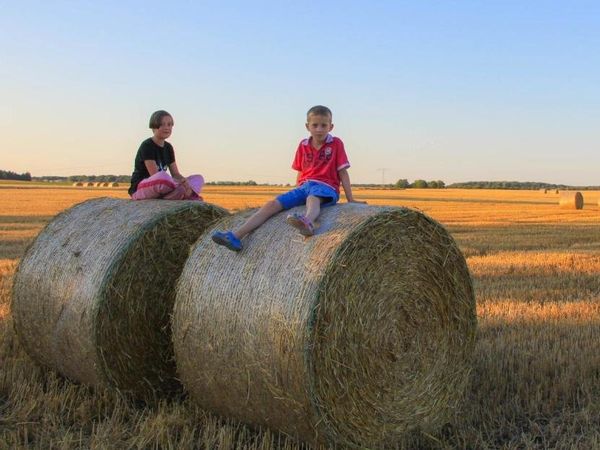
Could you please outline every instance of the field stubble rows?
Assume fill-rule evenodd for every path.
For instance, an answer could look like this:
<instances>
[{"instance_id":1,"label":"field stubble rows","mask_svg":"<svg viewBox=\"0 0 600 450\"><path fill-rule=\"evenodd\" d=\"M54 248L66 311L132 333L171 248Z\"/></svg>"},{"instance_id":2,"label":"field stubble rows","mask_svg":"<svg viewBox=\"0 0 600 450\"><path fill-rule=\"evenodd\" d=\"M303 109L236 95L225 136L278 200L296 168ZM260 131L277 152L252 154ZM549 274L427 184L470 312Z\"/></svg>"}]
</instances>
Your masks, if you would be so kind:
<instances>
[{"instance_id":1,"label":"field stubble rows","mask_svg":"<svg viewBox=\"0 0 600 450\"><path fill-rule=\"evenodd\" d=\"M597 205L598 192L584 192L587 205L580 211L558 209L558 195L531 191L435 190L382 191L357 189L356 196L373 204L404 206L419 209L444 224L453 235L466 256L476 289L479 328L471 384L460 412L438 436L410 436L404 445L437 448L600 448L600 354L597 350L600 334L600 210ZM14 334L9 308L11 280L19 258L40 230L56 213L88 198L104 196L127 198L125 190L49 188L12 189L5 187L0 190L0 448L113 448L300 448L302 444L269 430L253 430L237 423L224 421L196 408L189 400L173 401L145 407L112 391L81 387L35 365L22 351ZM258 206L285 188L208 186L204 193L205 200L235 210Z\"/></svg>"}]
</instances>

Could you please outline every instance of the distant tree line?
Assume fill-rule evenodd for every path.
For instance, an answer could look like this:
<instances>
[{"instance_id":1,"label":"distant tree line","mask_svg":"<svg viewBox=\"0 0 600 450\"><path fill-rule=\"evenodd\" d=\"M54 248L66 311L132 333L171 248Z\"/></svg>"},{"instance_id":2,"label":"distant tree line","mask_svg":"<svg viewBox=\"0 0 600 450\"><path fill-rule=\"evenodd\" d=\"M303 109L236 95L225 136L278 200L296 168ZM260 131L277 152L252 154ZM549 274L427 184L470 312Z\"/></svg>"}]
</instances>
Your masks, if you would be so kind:
<instances>
[{"instance_id":1,"label":"distant tree line","mask_svg":"<svg viewBox=\"0 0 600 450\"><path fill-rule=\"evenodd\" d=\"M71 176L47 176L33 177L33 180L37 181L56 182L68 182L72 183L77 182L113 182L130 183L130 175L73 175Z\"/></svg>"},{"instance_id":2,"label":"distant tree line","mask_svg":"<svg viewBox=\"0 0 600 450\"><path fill-rule=\"evenodd\" d=\"M589 190L596 190L600 189L600 186L572 186L561 184L555 184L539 182L500 181L472 181L468 182L453 183L447 187L449 188L474 189L502 189L525 190L551 189L568 190L566 189Z\"/></svg>"},{"instance_id":3,"label":"distant tree line","mask_svg":"<svg viewBox=\"0 0 600 450\"><path fill-rule=\"evenodd\" d=\"M250 180L246 181L214 181L208 182L205 184L210 185L225 185L244 186L255 186L259 185L255 182L256 181Z\"/></svg>"},{"instance_id":4,"label":"distant tree line","mask_svg":"<svg viewBox=\"0 0 600 450\"><path fill-rule=\"evenodd\" d=\"M419 189L428 189L426 188L435 189L442 189L446 187L444 181L440 180L436 180L428 181L421 179L414 180L411 184L407 179L399 179L394 185L395 188L400 189L414 188Z\"/></svg>"},{"instance_id":5,"label":"distant tree line","mask_svg":"<svg viewBox=\"0 0 600 450\"><path fill-rule=\"evenodd\" d=\"M0 179L3 180L12 180L27 181L31 181L32 177L30 173L28 172L27 172L20 174L17 173L12 171L0 170Z\"/></svg>"}]
</instances>

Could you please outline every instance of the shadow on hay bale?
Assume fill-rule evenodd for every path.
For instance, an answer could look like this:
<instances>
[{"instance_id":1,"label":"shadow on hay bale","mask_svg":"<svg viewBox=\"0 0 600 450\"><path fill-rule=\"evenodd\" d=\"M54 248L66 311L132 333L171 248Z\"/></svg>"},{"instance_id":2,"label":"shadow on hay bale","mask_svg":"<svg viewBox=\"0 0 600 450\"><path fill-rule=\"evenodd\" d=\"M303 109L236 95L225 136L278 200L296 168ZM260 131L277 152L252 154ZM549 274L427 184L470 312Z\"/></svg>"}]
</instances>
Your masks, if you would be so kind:
<instances>
[{"instance_id":1,"label":"shadow on hay bale","mask_svg":"<svg viewBox=\"0 0 600 450\"><path fill-rule=\"evenodd\" d=\"M576 209L578 210L583 208L584 204L584 200L581 192L575 191L561 191L559 201L559 206L564 209Z\"/></svg>"},{"instance_id":2,"label":"shadow on hay bale","mask_svg":"<svg viewBox=\"0 0 600 450\"><path fill-rule=\"evenodd\" d=\"M179 280L173 316L173 336L176 362L182 383L200 405L218 414L278 429L309 442L366 447L392 446L414 429L435 431L441 427L461 400L467 383L476 330L476 315L473 288L464 257L446 230L427 216L409 209L346 204L324 209L318 234L306 240L285 223L285 212L274 217L248 237L245 249L237 255L212 243L209 231L196 242ZM231 228L243 222L250 211L223 219L217 228Z\"/></svg>"},{"instance_id":3,"label":"shadow on hay bale","mask_svg":"<svg viewBox=\"0 0 600 450\"><path fill-rule=\"evenodd\" d=\"M189 251L189 247L208 226L226 214L225 210L205 203L152 200L139 202L101 197L81 203L55 217L39 235L22 259L15 277L12 308L16 332L29 355L38 362L55 369L69 378L88 384L110 384L145 398L180 388L176 381L169 322L173 304L175 284Z\"/></svg>"}]
</instances>

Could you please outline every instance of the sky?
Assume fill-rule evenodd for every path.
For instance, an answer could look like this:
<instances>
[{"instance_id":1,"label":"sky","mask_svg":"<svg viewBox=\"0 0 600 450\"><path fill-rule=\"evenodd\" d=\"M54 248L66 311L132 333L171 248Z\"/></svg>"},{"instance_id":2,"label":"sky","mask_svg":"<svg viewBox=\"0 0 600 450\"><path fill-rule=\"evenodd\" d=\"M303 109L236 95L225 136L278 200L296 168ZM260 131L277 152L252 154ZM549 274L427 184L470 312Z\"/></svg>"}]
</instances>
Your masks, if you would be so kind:
<instances>
[{"instance_id":1,"label":"sky","mask_svg":"<svg viewBox=\"0 0 600 450\"><path fill-rule=\"evenodd\" d=\"M333 109L334 134L343 140L351 163L350 176L353 183L392 183L401 178L455 182L475 180L513 180L600 186L599 120L600 116L600 1L426 1L161 1L32 1L0 2L0 119L2 134L0 169L41 175L131 174L136 151L142 141L152 135L147 123L152 112L163 108L173 114L175 125L171 139L182 174L200 173L209 181L227 180L293 184L296 175L290 166L298 143L305 135L306 110L319 103Z\"/></svg>"}]
</instances>

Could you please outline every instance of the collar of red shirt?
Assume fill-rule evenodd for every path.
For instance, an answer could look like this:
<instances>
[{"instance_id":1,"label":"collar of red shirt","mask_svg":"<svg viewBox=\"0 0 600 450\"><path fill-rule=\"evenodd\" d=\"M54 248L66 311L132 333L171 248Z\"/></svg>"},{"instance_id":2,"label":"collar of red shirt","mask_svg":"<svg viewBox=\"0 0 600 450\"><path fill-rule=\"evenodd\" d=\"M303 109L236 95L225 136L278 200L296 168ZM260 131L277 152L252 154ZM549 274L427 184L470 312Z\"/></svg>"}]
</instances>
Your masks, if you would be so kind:
<instances>
[{"instance_id":1,"label":"collar of red shirt","mask_svg":"<svg viewBox=\"0 0 600 450\"><path fill-rule=\"evenodd\" d=\"M326 137L325 142L326 144L330 144L332 143L334 138L333 137L332 135L328 133ZM309 144L311 137L305 138L302 142L303 145L309 145Z\"/></svg>"}]
</instances>

